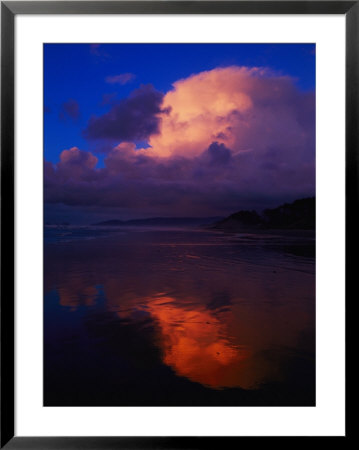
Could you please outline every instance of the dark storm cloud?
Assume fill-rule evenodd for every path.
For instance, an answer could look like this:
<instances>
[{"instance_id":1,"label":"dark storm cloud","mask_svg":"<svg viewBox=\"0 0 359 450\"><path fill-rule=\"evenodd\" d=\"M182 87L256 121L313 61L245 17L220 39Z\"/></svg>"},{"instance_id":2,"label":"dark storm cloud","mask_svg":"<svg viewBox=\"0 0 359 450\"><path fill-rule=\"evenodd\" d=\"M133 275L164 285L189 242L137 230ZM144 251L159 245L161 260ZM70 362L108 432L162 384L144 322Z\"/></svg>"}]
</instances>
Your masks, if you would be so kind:
<instances>
[{"instance_id":1,"label":"dark storm cloud","mask_svg":"<svg viewBox=\"0 0 359 450\"><path fill-rule=\"evenodd\" d=\"M99 139L125 141L142 140L147 139L150 135L158 133L160 120L161 106L163 99L163 94L155 90L152 85L144 85L132 92L129 97L120 101L113 106L109 112L102 116L98 117L92 117L89 121L87 128L84 132L84 136L89 139Z\"/></svg>"},{"instance_id":2,"label":"dark storm cloud","mask_svg":"<svg viewBox=\"0 0 359 450\"><path fill-rule=\"evenodd\" d=\"M217 164L221 165L229 163L231 159L231 152L223 143L219 143L216 141L211 143L204 155L210 164L212 164L217 165Z\"/></svg>"},{"instance_id":3,"label":"dark storm cloud","mask_svg":"<svg viewBox=\"0 0 359 450\"><path fill-rule=\"evenodd\" d=\"M101 211L105 209L117 208L120 214L130 217L138 215L143 216L225 215L243 208L259 208L276 205L284 200L292 200L305 196L314 190L314 165L302 165L296 168L275 165L274 167L258 167L255 175L256 183L249 179L245 174L251 175L253 161L249 154L235 154L222 144L214 142L197 157L189 158L178 156L164 159L151 156L145 149L136 150L135 145L130 143L122 143L110 151L104 162L105 168L96 168L97 158L90 153L75 148L62 152L60 161L56 164L45 163L45 201L49 204L59 204L80 208L94 207Z\"/></svg>"},{"instance_id":4,"label":"dark storm cloud","mask_svg":"<svg viewBox=\"0 0 359 450\"><path fill-rule=\"evenodd\" d=\"M80 109L79 105L77 101L73 99L69 99L69 100L63 103L60 110L59 117L61 120L65 120L69 118L73 120L77 120L80 116Z\"/></svg>"}]
</instances>

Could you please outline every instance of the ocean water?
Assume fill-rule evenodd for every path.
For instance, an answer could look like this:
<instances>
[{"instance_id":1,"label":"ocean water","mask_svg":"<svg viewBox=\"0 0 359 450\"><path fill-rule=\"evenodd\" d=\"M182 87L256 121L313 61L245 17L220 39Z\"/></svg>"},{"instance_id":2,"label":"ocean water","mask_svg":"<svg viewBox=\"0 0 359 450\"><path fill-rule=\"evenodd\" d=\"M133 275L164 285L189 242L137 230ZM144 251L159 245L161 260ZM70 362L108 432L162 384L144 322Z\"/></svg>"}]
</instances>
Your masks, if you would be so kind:
<instances>
[{"instance_id":1,"label":"ocean water","mask_svg":"<svg viewBox=\"0 0 359 450\"><path fill-rule=\"evenodd\" d=\"M315 405L315 242L313 236L244 233L228 234L204 229L129 227L115 228L65 228L45 230L44 271L44 405L51 406L284 406Z\"/></svg>"}]
</instances>

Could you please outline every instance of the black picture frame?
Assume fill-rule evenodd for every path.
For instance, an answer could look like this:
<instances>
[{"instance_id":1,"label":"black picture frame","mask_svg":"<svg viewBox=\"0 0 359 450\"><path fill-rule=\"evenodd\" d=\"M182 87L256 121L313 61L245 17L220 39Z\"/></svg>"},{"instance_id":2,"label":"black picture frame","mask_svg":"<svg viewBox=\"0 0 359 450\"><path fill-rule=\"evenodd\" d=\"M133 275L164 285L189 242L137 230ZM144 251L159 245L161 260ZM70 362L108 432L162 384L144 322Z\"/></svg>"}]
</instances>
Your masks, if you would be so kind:
<instances>
[{"instance_id":1,"label":"black picture frame","mask_svg":"<svg viewBox=\"0 0 359 450\"><path fill-rule=\"evenodd\" d=\"M142 448L147 449L170 448L206 448L213 446L228 448L237 446L249 437L48 437L27 437L14 435L15 410L14 405L14 283L15 279L14 266L14 110L14 19L17 14L302 14L336 14L345 15L346 21L346 230L346 310L348 310L348 294L354 289L355 264L351 263L358 241L357 235L358 223L356 216L358 201L359 107L359 1L333 1L130 1L1 1L1 195L1 405L1 448L12 449L123 449ZM350 437L349 421L347 416L346 423L346 435L340 439ZM346 340L348 343L348 323L346 319ZM291 439L282 437L283 444ZM346 412L349 406L346 397ZM256 438L262 441L265 436Z\"/></svg>"}]
</instances>

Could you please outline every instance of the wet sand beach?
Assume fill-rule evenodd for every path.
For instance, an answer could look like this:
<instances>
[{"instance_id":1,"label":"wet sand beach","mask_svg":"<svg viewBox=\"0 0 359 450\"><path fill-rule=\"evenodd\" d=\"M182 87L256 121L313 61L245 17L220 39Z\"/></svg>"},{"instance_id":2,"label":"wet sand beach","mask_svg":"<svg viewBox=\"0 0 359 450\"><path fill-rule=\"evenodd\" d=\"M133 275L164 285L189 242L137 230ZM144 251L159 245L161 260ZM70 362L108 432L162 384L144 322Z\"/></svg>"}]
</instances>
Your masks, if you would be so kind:
<instances>
[{"instance_id":1,"label":"wet sand beach","mask_svg":"<svg viewBox=\"0 0 359 450\"><path fill-rule=\"evenodd\" d=\"M54 233L45 241L44 320L44 405L49 406L315 406L315 276L314 239L311 234L245 233L222 233L214 230L174 228L125 227L114 231L83 230L80 234L71 229L59 234Z\"/></svg>"}]
</instances>

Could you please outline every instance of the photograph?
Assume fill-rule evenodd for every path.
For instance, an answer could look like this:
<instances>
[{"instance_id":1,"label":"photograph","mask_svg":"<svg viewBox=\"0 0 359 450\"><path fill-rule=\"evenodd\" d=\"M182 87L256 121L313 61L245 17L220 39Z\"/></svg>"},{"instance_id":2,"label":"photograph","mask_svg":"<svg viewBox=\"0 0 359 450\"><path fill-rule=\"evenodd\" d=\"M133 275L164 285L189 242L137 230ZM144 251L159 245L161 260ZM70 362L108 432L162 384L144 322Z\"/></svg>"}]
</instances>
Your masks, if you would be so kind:
<instances>
[{"instance_id":1,"label":"photograph","mask_svg":"<svg viewBox=\"0 0 359 450\"><path fill-rule=\"evenodd\" d=\"M316 406L316 73L316 43L43 43L43 407L177 407L186 406L281 407Z\"/></svg>"}]
</instances>

